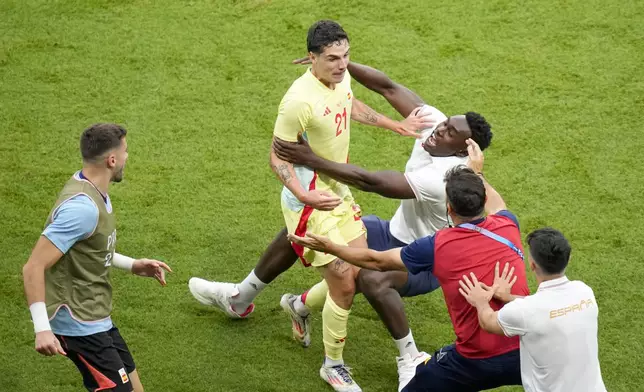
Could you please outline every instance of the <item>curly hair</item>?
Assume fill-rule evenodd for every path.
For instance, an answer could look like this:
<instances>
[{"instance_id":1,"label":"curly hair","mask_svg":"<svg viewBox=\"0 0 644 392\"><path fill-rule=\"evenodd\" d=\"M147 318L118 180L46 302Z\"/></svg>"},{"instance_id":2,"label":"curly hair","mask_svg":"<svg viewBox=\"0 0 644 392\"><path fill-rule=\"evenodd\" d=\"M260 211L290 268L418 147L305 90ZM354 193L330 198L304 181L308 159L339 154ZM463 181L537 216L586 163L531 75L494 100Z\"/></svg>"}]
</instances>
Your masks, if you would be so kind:
<instances>
[{"instance_id":1,"label":"curly hair","mask_svg":"<svg viewBox=\"0 0 644 392\"><path fill-rule=\"evenodd\" d=\"M479 146L481 150L485 150L490 145L493 134L491 131L491 126L486 120L483 116L478 113L474 112L467 112L465 115L468 124L471 130L472 138Z\"/></svg>"}]
</instances>

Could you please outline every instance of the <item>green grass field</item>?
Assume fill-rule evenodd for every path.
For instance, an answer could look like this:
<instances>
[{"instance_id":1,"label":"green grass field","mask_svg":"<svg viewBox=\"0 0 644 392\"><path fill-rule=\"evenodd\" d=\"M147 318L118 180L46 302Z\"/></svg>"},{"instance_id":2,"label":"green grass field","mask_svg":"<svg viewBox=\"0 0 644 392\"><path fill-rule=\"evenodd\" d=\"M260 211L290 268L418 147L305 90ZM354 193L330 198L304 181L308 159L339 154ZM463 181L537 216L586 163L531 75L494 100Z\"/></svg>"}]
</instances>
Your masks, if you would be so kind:
<instances>
[{"instance_id":1,"label":"green grass field","mask_svg":"<svg viewBox=\"0 0 644 392\"><path fill-rule=\"evenodd\" d=\"M23 293L21 270L64 181L79 167L78 136L87 125L98 121L123 123L127 128L130 154L125 181L110 188L118 219L118 251L125 254L166 260L174 269L167 287L114 270L114 319L133 351L143 383L148 391L330 391L317 374L323 354L319 314L314 320L314 343L304 351L290 339L290 324L277 304L283 292L299 292L319 280L316 271L297 266L278 279L256 300L257 310L249 320L234 322L194 301L186 286L191 275L230 281L242 280L283 223L279 205L280 185L268 168L268 152L277 106L285 90L305 69L289 63L305 53L306 30L315 19L330 18L340 21L351 36L352 59L382 69L446 113L482 112L493 125L495 137L486 158L486 175L520 219L523 233L548 224L562 230L572 242L574 255L567 275L593 286L600 308L600 362L608 391L639 391L644 335L642 328L644 230L640 222L644 185L639 155L644 149L641 127L644 122L644 3L631 0L510 1L506 0L450 2L411 0L389 1L237 1L0 1L0 254L0 391L70 392L83 390L76 368L66 358L43 358L33 350L33 330ZM351 316L345 356L364 391L393 391L397 386L394 345L371 307L359 296ZM404 168L412 141L353 123L351 161L371 169ZM441 293L406 300L410 322L420 348L430 352L453 341L453 334ZM355 191L354 195L365 212L391 218L398 202ZM383 99L354 83L354 94L382 113L395 114Z\"/></svg>"}]
</instances>

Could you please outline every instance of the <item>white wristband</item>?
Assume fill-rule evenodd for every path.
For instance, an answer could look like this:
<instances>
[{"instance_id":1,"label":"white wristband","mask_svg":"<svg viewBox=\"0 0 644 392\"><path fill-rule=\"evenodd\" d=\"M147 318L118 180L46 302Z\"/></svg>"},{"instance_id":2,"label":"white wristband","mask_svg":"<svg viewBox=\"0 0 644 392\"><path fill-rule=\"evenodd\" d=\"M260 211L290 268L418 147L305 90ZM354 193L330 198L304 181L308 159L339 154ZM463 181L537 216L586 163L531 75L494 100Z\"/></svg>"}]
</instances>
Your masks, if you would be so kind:
<instances>
[{"instance_id":1,"label":"white wristband","mask_svg":"<svg viewBox=\"0 0 644 392\"><path fill-rule=\"evenodd\" d=\"M115 252L112 261L112 265L118 268L123 269L128 271L132 271L133 264L135 260L135 259L132 258Z\"/></svg>"},{"instance_id":2,"label":"white wristband","mask_svg":"<svg viewBox=\"0 0 644 392\"><path fill-rule=\"evenodd\" d=\"M37 302L30 305L29 310L30 308L31 315L34 325L34 329L35 333L51 330L51 329L47 312L46 305L44 302Z\"/></svg>"}]
</instances>

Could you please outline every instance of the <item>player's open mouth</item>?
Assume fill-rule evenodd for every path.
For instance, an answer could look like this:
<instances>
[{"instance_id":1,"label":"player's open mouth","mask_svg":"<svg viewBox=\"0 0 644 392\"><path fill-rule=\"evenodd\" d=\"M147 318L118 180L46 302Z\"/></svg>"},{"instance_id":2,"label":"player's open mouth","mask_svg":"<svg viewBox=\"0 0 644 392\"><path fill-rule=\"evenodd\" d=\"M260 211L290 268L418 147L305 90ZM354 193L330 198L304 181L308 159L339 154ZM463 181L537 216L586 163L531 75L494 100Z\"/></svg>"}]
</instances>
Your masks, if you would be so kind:
<instances>
[{"instance_id":1,"label":"player's open mouth","mask_svg":"<svg viewBox=\"0 0 644 392\"><path fill-rule=\"evenodd\" d=\"M433 134L428 137L423 144L427 146L434 147L436 146L436 140Z\"/></svg>"}]
</instances>

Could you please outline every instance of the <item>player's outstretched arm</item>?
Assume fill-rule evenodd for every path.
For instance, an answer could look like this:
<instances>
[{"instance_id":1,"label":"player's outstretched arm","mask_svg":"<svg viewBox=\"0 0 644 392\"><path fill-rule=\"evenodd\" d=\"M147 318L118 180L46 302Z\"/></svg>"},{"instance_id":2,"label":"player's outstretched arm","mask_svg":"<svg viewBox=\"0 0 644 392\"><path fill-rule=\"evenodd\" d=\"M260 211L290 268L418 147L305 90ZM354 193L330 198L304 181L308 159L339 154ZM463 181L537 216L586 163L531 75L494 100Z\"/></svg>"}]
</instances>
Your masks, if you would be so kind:
<instances>
[{"instance_id":1,"label":"player's outstretched arm","mask_svg":"<svg viewBox=\"0 0 644 392\"><path fill-rule=\"evenodd\" d=\"M396 171L386 171L370 172L358 166L330 161L318 156L313 152L308 143L300 134L298 138L298 143L289 143L275 138L273 145L273 150L278 157L284 161L306 166L325 174L338 181L366 192L376 193L385 197L397 199L413 199L415 195L404 174Z\"/></svg>"},{"instance_id":2,"label":"player's outstretched arm","mask_svg":"<svg viewBox=\"0 0 644 392\"><path fill-rule=\"evenodd\" d=\"M414 109L425 104L421 97L405 86L395 82L384 73L371 67L353 62L348 63L348 71L354 79L367 88L385 97L390 104L404 117L409 116Z\"/></svg>"},{"instance_id":3,"label":"player's outstretched arm","mask_svg":"<svg viewBox=\"0 0 644 392\"><path fill-rule=\"evenodd\" d=\"M421 135L415 132L417 132L435 125L428 116L420 115L420 110L416 110L409 114L405 120L401 121L395 121L377 112L364 103L353 97L353 105L351 113L351 119L366 125L370 125L391 130L403 136L420 137Z\"/></svg>"},{"instance_id":4,"label":"player's outstretched arm","mask_svg":"<svg viewBox=\"0 0 644 392\"><path fill-rule=\"evenodd\" d=\"M385 97L390 104L404 117L408 117L417 107L425 105L424 100L414 92L405 86L395 82L391 79L383 72L371 67L353 62L348 63L348 70L352 77L365 87ZM293 64L310 64L310 60L307 56L293 61Z\"/></svg>"},{"instance_id":5,"label":"player's outstretched arm","mask_svg":"<svg viewBox=\"0 0 644 392\"><path fill-rule=\"evenodd\" d=\"M487 215L491 215L507 209L507 207L501 195L483 178L484 183L486 191L486 196L485 211Z\"/></svg>"},{"instance_id":6,"label":"player's outstretched arm","mask_svg":"<svg viewBox=\"0 0 644 392\"><path fill-rule=\"evenodd\" d=\"M288 239L307 248L331 254L349 263L362 268L379 271L399 270L403 272L407 270L401 259L400 253L402 248L396 248L381 252L365 248L360 248L340 245L332 242L329 238L309 233L304 237L300 237L295 235L289 234Z\"/></svg>"},{"instance_id":7,"label":"player's outstretched arm","mask_svg":"<svg viewBox=\"0 0 644 392\"><path fill-rule=\"evenodd\" d=\"M478 144L473 139L467 139L468 161L467 165L476 173L480 175L485 187L486 193L485 213L489 215L494 214L507 208L505 202L501 196L486 180L482 174L484 160L484 156Z\"/></svg>"}]
</instances>

